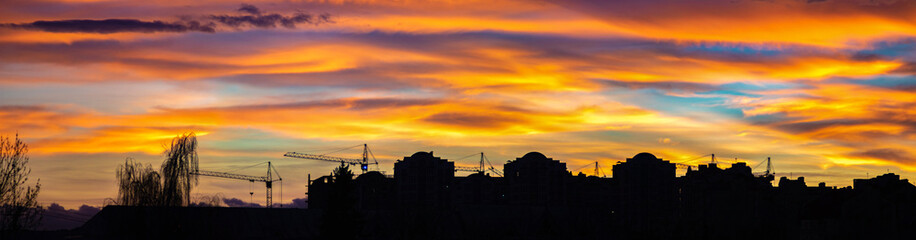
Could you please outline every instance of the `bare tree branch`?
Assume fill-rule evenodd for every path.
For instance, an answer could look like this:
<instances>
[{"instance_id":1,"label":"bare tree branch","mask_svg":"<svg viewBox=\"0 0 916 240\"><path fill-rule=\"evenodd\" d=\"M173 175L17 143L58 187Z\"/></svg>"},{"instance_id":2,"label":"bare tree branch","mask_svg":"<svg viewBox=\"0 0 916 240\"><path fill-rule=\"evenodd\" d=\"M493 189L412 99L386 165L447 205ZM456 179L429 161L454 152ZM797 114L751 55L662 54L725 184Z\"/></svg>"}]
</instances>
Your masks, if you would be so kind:
<instances>
[{"instance_id":1,"label":"bare tree branch","mask_svg":"<svg viewBox=\"0 0 916 240\"><path fill-rule=\"evenodd\" d=\"M40 220L40 206L37 202L37 196L40 190L40 182L36 182L35 187L27 186L28 176L30 173L30 169L27 165L29 161L28 152L28 146L16 135L14 139L7 137L0 136L0 230L4 230L13 231L34 228Z\"/></svg>"}]
</instances>

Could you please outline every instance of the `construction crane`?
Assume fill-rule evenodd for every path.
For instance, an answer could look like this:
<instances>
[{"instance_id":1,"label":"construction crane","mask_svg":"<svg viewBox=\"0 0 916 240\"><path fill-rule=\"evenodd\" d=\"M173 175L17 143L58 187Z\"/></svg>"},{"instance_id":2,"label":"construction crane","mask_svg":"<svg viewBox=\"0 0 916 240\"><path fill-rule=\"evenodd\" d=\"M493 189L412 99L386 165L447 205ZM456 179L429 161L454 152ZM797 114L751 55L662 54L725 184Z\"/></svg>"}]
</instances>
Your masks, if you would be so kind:
<instances>
[{"instance_id":1,"label":"construction crane","mask_svg":"<svg viewBox=\"0 0 916 240\"><path fill-rule=\"evenodd\" d=\"M332 153L350 149L357 147L362 146L363 148L362 158L358 159L329 156L325 154L312 154L306 153L288 152L282 156L293 158L327 161L334 162L339 162L343 164L356 165L360 165L360 169L362 170L362 173L366 173L369 169L369 164L375 164L377 169L378 163L371 151L366 144L361 144L363 145L359 145L338 150L333 152ZM369 161L370 155L374 162L370 163Z\"/></svg>"},{"instance_id":2,"label":"construction crane","mask_svg":"<svg viewBox=\"0 0 916 240\"><path fill-rule=\"evenodd\" d=\"M599 173L603 173L601 174L600 174L602 177L606 177L606 173L604 172L602 168L600 168L599 163L598 161L595 161L595 164L594 175L599 177Z\"/></svg>"},{"instance_id":3,"label":"construction crane","mask_svg":"<svg viewBox=\"0 0 916 240\"><path fill-rule=\"evenodd\" d=\"M472 167L456 166L455 169L456 172L460 171L467 172L476 172L482 174L489 171L501 177L503 176L502 172L492 166L492 165L486 157L484 153L480 151L480 159L479 163L477 167ZM455 159L455 161L478 155L479 154L475 153L461 158ZM489 168L486 167L489 166Z\"/></svg>"},{"instance_id":4,"label":"construction crane","mask_svg":"<svg viewBox=\"0 0 916 240\"><path fill-rule=\"evenodd\" d=\"M601 169L599 165L599 161L595 161L594 163L590 163L588 164L573 170L572 172L574 172L578 171L587 167L594 166L593 172L593 176L599 176L606 177L606 173Z\"/></svg>"},{"instance_id":5,"label":"construction crane","mask_svg":"<svg viewBox=\"0 0 916 240\"><path fill-rule=\"evenodd\" d=\"M695 161L704 157L710 156L711 158L709 163L712 164L718 164L717 160L716 159L715 154L709 154L701 156L685 161L683 161L674 163L676 168L679 169L694 169L698 167L695 165L689 164L687 163L691 162Z\"/></svg>"},{"instance_id":6,"label":"construction crane","mask_svg":"<svg viewBox=\"0 0 916 240\"><path fill-rule=\"evenodd\" d=\"M246 180L250 182L264 182L266 185L266 207L271 209L272 205L272 188L273 182L277 181L281 181L281 203L282 201L282 179L277 171L270 162L267 162L267 172L266 176L254 176L231 173L210 171L203 170L199 170L189 173L193 175L215 177L233 179L242 180ZM275 173L276 178L272 178ZM253 191L249 194L254 195Z\"/></svg>"},{"instance_id":7,"label":"construction crane","mask_svg":"<svg viewBox=\"0 0 916 240\"><path fill-rule=\"evenodd\" d=\"M768 176L775 175L775 172L771 163L771 158L769 157L768 156L766 162L765 160L766 165L766 169L761 176ZM765 162L760 162L756 166L752 167L755 169L763 164Z\"/></svg>"}]
</instances>

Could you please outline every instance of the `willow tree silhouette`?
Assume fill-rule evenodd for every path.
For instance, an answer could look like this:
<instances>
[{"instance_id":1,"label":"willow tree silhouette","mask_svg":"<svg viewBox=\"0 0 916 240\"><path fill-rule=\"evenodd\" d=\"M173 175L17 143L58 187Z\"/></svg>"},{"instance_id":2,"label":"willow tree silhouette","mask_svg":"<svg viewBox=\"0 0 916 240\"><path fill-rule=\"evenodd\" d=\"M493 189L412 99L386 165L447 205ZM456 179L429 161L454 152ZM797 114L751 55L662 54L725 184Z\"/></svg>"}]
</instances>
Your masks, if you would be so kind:
<instances>
[{"instance_id":1,"label":"willow tree silhouette","mask_svg":"<svg viewBox=\"0 0 916 240\"><path fill-rule=\"evenodd\" d=\"M0 136L0 231L14 231L33 228L40 222L41 215L41 208L37 201L37 197L40 189L40 183L36 182L35 187L27 186L28 176L31 171L27 165L29 161L28 152L28 146L20 139L17 133L14 138Z\"/></svg>"},{"instance_id":2,"label":"willow tree silhouette","mask_svg":"<svg viewBox=\"0 0 916 240\"><path fill-rule=\"evenodd\" d=\"M196 135L192 132L178 136L172 140L171 147L165 151L167 158L163 163L161 169L163 178L162 193L162 204L168 206L187 206L190 202L190 193L192 185L197 185L198 176L189 174L198 170L198 160Z\"/></svg>"},{"instance_id":3,"label":"willow tree silhouette","mask_svg":"<svg viewBox=\"0 0 916 240\"><path fill-rule=\"evenodd\" d=\"M162 164L160 172L156 172L149 165L145 166L128 158L123 165L118 168L116 175L119 182L119 193L115 203L119 205L142 206L187 206L191 201L190 197L191 187L197 184L197 176L190 173L198 171L198 160L196 135L192 132L176 136L172 140L171 145L164 153L167 158Z\"/></svg>"},{"instance_id":4,"label":"willow tree silhouette","mask_svg":"<svg viewBox=\"0 0 916 240\"><path fill-rule=\"evenodd\" d=\"M118 205L143 206L156 206L160 205L160 195L162 194L161 179L159 173L152 169L150 165L144 165L138 162L135 162L133 158L127 158L122 166L117 169L116 173L119 183L119 190L118 197L116 201Z\"/></svg>"}]
</instances>

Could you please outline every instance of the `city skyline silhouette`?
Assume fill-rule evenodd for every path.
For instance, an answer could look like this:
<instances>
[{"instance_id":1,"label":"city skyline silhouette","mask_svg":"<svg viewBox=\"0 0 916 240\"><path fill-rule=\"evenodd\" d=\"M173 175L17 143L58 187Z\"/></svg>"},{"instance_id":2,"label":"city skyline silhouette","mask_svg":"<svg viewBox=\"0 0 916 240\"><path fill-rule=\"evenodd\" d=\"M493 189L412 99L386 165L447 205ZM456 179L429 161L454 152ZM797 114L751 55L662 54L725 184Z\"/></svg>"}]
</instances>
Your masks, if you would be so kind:
<instances>
[{"instance_id":1,"label":"city skyline silhouette","mask_svg":"<svg viewBox=\"0 0 916 240\"><path fill-rule=\"evenodd\" d=\"M809 187L804 177L776 179L772 173L754 174L746 162L721 163L711 162L689 167L685 175L675 176L676 164L644 152L613 165L612 177L589 176L568 171L566 164L538 152L531 152L505 163L501 170L488 169L465 176L454 176L458 171L452 161L421 151L396 161L393 176L370 170L360 174L358 165L342 163L330 174L309 180L306 206L274 206L274 210L258 207L209 205L203 202L180 207L109 205L78 228L66 231L34 232L29 236L45 239L86 239L188 237L311 239L416 239L443 238L472 239L505 238L544 239L567 238L632 239L730 239L739 238L762 239L806 239L813 238L858 239L869 236L884 239L904 239L914 236L916 186L892 173L854 181L855 186L837 187L821 183ZM254 224L259 221L275 227ZM50 215L52 219L60 219L61 215Z\"/></svg>"}]
</instances>

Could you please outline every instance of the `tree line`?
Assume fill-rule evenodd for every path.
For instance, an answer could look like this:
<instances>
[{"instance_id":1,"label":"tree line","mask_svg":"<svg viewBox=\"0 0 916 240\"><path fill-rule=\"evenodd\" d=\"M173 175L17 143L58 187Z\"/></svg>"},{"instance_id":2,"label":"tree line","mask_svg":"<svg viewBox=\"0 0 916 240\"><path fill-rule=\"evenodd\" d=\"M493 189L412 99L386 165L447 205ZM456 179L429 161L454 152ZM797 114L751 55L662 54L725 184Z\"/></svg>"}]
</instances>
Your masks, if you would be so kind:
<instances>
[{"instance_id":1,"label":"tree line","mask_svg":"<svg viewBox=\"0 0 916 240\"><path fill-rule=\"evenodd\" d=\"M197 139L195 133L191 132L176 136L164 152L165 159L157 172L150 164L145 165L129 157L116 170L119 191L116 199L110 199L109 204L137 206L186 206L191 205L190 189L197 184L197 176L191 173L198 171ZM14 137L0 136L0 231L1 235L36 228L41 221L42 208L37 199L41 187L40 180L33 185L28 184L31 169L29 168L28 145L21 140L18 133ZM218 206L220 195L206 199L198 205Z\"/></svg>"}]
</instances>

